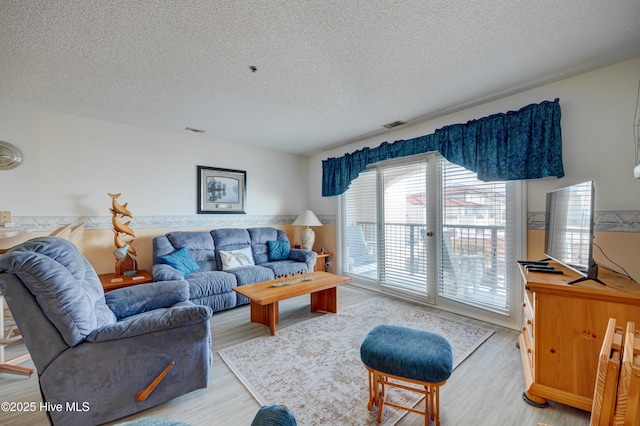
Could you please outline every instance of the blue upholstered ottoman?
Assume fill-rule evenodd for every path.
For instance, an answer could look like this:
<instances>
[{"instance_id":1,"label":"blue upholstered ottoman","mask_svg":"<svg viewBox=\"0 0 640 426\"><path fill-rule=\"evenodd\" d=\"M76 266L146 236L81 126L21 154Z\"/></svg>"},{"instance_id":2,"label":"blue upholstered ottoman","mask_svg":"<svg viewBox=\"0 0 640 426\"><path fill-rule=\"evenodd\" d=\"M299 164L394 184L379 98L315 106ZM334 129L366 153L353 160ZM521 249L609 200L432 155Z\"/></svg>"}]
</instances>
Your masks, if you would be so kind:
<instances>
[{"instance_id":1,"label":"blue upholstered ottoman","mask_svg":"<svg viewBox=\"0 0 640 426\"><path fill-rule=\"evenodd\" d=\"M297 422L294 416L285 406L279 405L262 406L252 421L251 426L297 426Z\"/></svg>"},{"instance_id":2,"label":"blue upholstered ottoman","mask_svg":"<svg viewBox=\"0 0 640 426\"><path fill-rule=\"evenodd\" d=\"M378 423L382 420L383 407L385 403L385 386L392 386L415 391L425 396L425 408L424 412L408 407L386 402L388 405L425 415L425 425L430 418L440 425L439 406L439 388L446 383L452 372L453 358L451 346L446 339L435 333L405 327L389 325L380 325L371 330L363 342L360 349L361 358L369 373L369 411L374 405L378 405ZM418 386L409 386L388 380L391 379L411 383Z\"/></svg>"}]
</instances>

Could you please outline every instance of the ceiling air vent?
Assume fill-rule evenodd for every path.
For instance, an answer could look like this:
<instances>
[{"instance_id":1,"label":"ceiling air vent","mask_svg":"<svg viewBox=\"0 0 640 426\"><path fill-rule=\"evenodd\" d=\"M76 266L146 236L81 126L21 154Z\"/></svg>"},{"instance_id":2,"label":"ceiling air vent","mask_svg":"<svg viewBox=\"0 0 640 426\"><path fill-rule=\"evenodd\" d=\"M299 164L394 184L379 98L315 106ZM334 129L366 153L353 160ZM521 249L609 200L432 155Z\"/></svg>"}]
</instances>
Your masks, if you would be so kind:
<instances>
[{"instance_id":1,"label":"ceiling air vent","mask_svg":"<svg viewBox=\"0 0 640 426\"><path fill-rule=\"evenodd\" d=\"M205 133L205 130L193 128L191 127L185 127L185 130L190 131L196 133Z\"/></svg>"},{"instance_id":2,"label":"ceiling air vent","mask_svg":"<svg viewBox=\"0 0 640 426\"><path fill-rule=\"evenodd\" d=\"M406 122L398 120L399 121L397 121L383 125L384 128L390 129L406 124Z\"/></svg>"}]
</instances>

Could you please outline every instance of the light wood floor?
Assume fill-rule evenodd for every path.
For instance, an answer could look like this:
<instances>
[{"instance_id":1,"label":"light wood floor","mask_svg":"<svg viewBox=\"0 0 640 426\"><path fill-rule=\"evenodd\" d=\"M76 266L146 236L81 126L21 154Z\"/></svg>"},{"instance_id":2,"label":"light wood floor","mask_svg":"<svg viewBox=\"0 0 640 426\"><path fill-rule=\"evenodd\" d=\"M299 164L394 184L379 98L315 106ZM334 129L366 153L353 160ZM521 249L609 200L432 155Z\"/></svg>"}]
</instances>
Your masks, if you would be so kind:
<instances>
[{"instance_id":1,"label":"light wood floor","mask_svg":"<svg viewBox=\"0 0 640 426\"><path fill-rule=\"evenodd\" d=\"M534 426L539 422L556 426L589 425L589 413L551 402L549 408L541 409L527 405L521 398L524 382L519 352L515 345L518 332L484 323L479 323L496 331L494 335L456 369L446 385L441 390L441 425L472 425L476 426L529 425ZM215 314L212 320L212 335L214 358L209 387L177 398L162 405L114 422L109 425L148 416L176 420L196 426L227 426L250 425L259 405L216 353L219 349L260 336L268 335L269 327L249 322L249 306L244 306L224 312ZM0 374L0 402L35 402L39 404L41 400L35 375L31 378ZM300 321L324 314L308 312L309 296L300 296L280 303L280 329ZM0 425L48 425L45 413L9 413L0 411ZM339 304L340 308L380 295L351 285L339 287ZM423 417L410 412L399 422L398 426L416 426L424 424ZM24 345L18 344L7 349L8 358L24 351ZM463 321L479 322L449 313L438 311L443 315ZM286 363L283 359L283 373L286 374ZM367 395L363 395L363 404L366 404ZM29 361L22 365L32 365Z\"/></svg>"}]
</instances>

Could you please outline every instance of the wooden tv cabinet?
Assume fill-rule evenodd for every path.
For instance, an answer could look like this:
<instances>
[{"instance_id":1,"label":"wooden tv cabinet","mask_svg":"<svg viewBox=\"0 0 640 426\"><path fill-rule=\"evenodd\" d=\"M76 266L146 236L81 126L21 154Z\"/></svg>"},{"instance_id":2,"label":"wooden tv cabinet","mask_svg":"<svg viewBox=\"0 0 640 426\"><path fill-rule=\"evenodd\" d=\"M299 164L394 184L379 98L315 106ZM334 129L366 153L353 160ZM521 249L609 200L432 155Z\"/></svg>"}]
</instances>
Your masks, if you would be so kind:
<instances>
[{"instance_id":1,"label":"wooden tv cabinet","mask_svg":"<svg viewBox=\"0 0 640 426\"><path fill-rule=\"evenodd\" d=\"M606 286L591 280L570 285L567 283L578 278L578 274L557 264L553 264L554 268L563 270L565 274L561 275L526 271L521 265L520 269L525 281L524 302L524 324L518 341L520 348L526 386L525 396L534 403L545 404L548 399L591 412L598 365L598 357L610 318L615 318L618 324L625 324L630 321L640 324L640 284L601 268L600 279Z\"/></svg>"}]
</instances>

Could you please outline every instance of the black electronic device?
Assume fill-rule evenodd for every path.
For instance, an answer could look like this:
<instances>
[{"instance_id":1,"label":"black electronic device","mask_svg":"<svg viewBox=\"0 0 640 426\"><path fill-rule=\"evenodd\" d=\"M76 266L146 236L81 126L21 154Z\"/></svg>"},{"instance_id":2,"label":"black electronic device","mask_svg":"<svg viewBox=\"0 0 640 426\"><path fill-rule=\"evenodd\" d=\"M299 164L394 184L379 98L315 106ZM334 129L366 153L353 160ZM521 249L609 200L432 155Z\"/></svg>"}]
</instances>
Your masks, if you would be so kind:
<instances>
[{"instance_id":1,"label":"black electronic device","mask_svg":"<svg viewBox=\"0 0 640 426\"><path fill-rule=\"evenodd\" d=\"M552 273L555 274L563 274L563 271L561 270L549 268L539 268L533 267L526 269L530 272Z\"/></svg>"},{"instance_id":2,"label":"black electronic device","mask_svg":"<svg viewBox=\"0 0 640 426\"><path fill-rule=\"evenodd\" d=\"M521 260L516 261L524 266L531 265L540 265L545 266L549 264L547 261L537 261Z\"/></svg>"},{"instance_id":3,"label":"black electronic device","mask_svg":"<svg viewBox=\"0 0 640 426\"><path fill-rule=\"evenodd\" d=\"M525 265L525 268L529 270L530 269L536 268L537 269L555 269L554 267L547 265L542 265L532 264L528 264L530 265Z\"/></svg>"}]
</instances>

